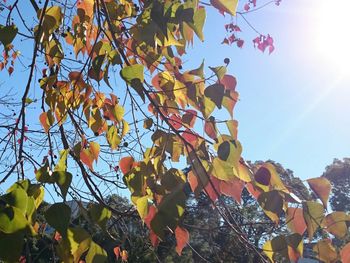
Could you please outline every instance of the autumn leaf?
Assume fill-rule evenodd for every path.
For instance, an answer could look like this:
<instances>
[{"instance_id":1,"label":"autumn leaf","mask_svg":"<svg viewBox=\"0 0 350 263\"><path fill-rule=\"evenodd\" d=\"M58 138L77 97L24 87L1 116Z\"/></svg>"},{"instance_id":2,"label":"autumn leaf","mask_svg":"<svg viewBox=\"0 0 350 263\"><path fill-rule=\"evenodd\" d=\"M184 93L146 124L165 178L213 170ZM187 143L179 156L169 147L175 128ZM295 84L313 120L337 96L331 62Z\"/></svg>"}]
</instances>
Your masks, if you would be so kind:
<instances>
[{"instance_id":1,"label":"autumn leaf","mask_svg":"<svg viewBox=\"0 0 350 263\"><path fill-rule=\"evenodd\" d=\"M182 252L182 251L185 246L186 246L189 241L189 233L186 229L179 226L175 229L175 235L177 244L176 247L176 252L177 252L180 257Z\"/></svg>"},{"instance_id":2,"label":"autumn leaf","mask_svg":"<svg viewBox=\"0 0 350 263\"><path fill-rule=\"evenodd\" d=\"M328 263L332 263L337 261L338 257L338 254L335 248L334 248L330 239L325 239L318 241L318 243L313 247L313 251L317 254L318 259L322 260L322 262ZM343 261L344 263L347 261Z\"/></svg>"},{"instance_id":3,"label":"autumn leaf","mask_svg":"<svg viewBox=\"0 0 350 263\"><path fill-rule=\"evenodd\" d=\"M119 162L119 166L123 174L127 174L131 169L133 166L134 162L134 158L130 156L128 157L123 157Z\"/></svg>"},{"instance_id":4,"label":"autumn leaf","mask_svg":"<svg viewBox=\"0 0 350 263\"><path fill-rule=\"evenodd\" d=\"M301 208L288 207L287 212L286 219L287 225L291 231L295 233L300 233L298 234L303 235L307 228L304 218L303 213L303 209Z\"/></svg>"},{"instance_id":5,"label":"autumn leaf","mask_svg":"<svg viewBox=\"0 0 350 263\"><path fill-rule=\"evenodd\" d=\"M350 243L346 244L340 251L340 256L343 263L345 263L350 262Z\"/></svg>"},{"instance_id":6,"label":"autumn leaf","mask_svg":"<svg viewBox=\"0 0 350 263\"><path fill-rule=\"evenodd\" d=\"M317 178L308 179L307 181L310 187L315 193L320 200L321 200L325 208L327 208L327 204L329 196L331 189L331 185L327 178L321 177L319 177Z\"/></svg>"},{"instance_id":7,"label":"autumn leaf","mask_svg":"<svg viewBox=\"0 0 350 263\"><path fill-rule=\"evenodd\" d=\"M210 0L210 3L222 13L222 14L227 13L232 14L230 15L235 16L238 3L238 0Z\"/></svg>"}]
</instances>

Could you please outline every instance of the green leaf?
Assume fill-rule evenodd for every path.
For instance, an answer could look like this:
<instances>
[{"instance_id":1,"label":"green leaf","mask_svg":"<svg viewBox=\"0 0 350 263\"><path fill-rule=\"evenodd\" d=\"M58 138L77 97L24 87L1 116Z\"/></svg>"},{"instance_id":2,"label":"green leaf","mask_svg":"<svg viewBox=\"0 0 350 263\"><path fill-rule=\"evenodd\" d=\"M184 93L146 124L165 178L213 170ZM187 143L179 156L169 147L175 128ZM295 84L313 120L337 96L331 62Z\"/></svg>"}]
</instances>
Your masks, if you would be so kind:
<instances>
[{"instance_id":1,"label":"green leaf","mask_svg":"<svg viewBox=\"0 0 350 263\"><path fill-rule=\"evenodd\" d=\"M283 207L284 201L279 191L275 190L267 192L265 192L260 194L258 198L258 202L263 209L266 215L273 221L277 223L279 222L279 218L282 214L283 212Z\"/></svg>"},{"instance_id":2,"label":"green leaf","mask_svg":"<svg viewBox=\"0 0 350 263\"><path fill-rule=\"evenodd\" d=\"M193 17L193 23L188 23L188 24L194 31L198 37L201 41L204 41L204 38L203 29L206 18L206 12L205 8L200 8L196 10Z\"/></svg>"},{"instance_id":3,"label":"green leaf","mask_svg":"<svg viewBox=\"0 0 350 263\"><path fill-rule=\"evenodd\" d=\"M46 36L46 37L56 29L60 26L62 19L62 15L61 8L58 6L52 6L46 9L42 25L42 29ZM40 19L40 18L42 10L41 8L38 12L38 19Z\"/></svg>"},{"instance_id":4,"label":"green leaf","mask_svg":"<svg viewBox=\"0 0 350 263\"><path fill-rule=\"evenodd\" d=\"M67 159L69 151L68 149L63 149L65 150L60 151L60 158L56 166L55 167L55 171L66 171L67 167Z\"/></svg>"},{"instance_id":5,"label":"green leaf","mask_svg":"<svg viewBox=\"0 0 350 263\"><path fill-rule=\"evenodd\" d=\"M144 66L139 64L134 64L136 65L127 66L122 69L120 73L122 78L130 85L133 79L139 79L143 84L144 78Z\"/></svg>"},{"instance_id":6,"label":"green leaf","mask_svg":"<svg viewBox=\"0 0 350 263\"><path fill-rule=\"evenodd\" d=\"M164 196L161 202L158 207L158 211L154 217L151 222L151 227L155 234L162 239L164 238L164 230L168 227L174 231L178 223L184 212L186 200L187 198L184 189L185 184L181 184L170 193Z\"/></svg>"},{"instance_id":7,"label":"green leaf","mask_svg":"<svg viewBox=\"0 0 350 263\"><path fill-rule=\"evenodd\" d=\"M97 244L95 242L91 242L89 251L88 252L85 259L86 261L86 263L102 263L107 262L107 255L106 251Z\"/></svg>"},{"instance_id":8,"label":"green leaf","mask_svg":"<svg viewBox=\"0 0 350 263\"><path fill-rule=\"evenodd\" d=\"M0 41L5 47L5 48L10 44L11 44L13 40L16 36L18 32L18 28L14 25L4 26L0 25Z\"/></svg>"},{"instance_id":9,"label":"green leaf","mask_svg":"<svg viewBox=\"0 0 350 263\"><path fill-rule=\"evenodd\" d=\"M232 16L236 16L236 11L238 4L238 0L210 0L210 3L222 13L226 12L227 13L231 14Z\"/></svg>"},{"instance_id":10,"label":"green leaf","mask_svg":"<svg viewBox=\"0 0 350 263\"><path fill-rule=\"evenodd\" d=\"M93 222L98 224L101 228L105 230L106 224L109 219L111 216L111 211L99 204L91 204L91 207L90 207L88 212L90 217L93 221Z\"/></svg>"},{"instance_id":11,"label":"green leaf","mask_svg":"<svg viewBox=\"0 0 350 263\"><path fill-rule=\"evenodd\" d=\"M144 73L144 66L139 64L134 64L136 65L128 66L123 68L120 73L122 78L130 85L131 85L140 96L143 101L145 101L145 96L143 91Z\"/></svg>"},{"instance_id":12,"label":"green leaf","mask_svg":"<svg viewBox=\"0 0 350 263\"><path fill-rule=\"evenodd\" d=\"M65 199L69 188L72 180L72 174L68 172L64 171L55 171L52 175L53 180L54 180L59 187L61 191L63 198Z\"/></svg>"},{"instance_id":13,"label":"green leaf","mask_svg":"<svg viewBox=\"0 0 350 263\"><path fill-rule=\"evenodd\" d=\"M226 66L220 66L216 67L209 67L216 75L219 81L223 78L227 71L227 70Z\"/></svg>"},{"instance_id":14,"label":"green leaf","mask_svg":"<svg viewBox=\"0 0 350 263\"><path fill-rule=\"evenodd\" d=\"M288 236L285 236L281 235L276 237L271 240L267 241L263 246L263 250L266 255L268 256L272 263L273 261L274 263L274 257L275 255L279 255L283 257L287 260L291 262L297 262L300 257L302 256L303 252L303 240L301 235L296 233Z\"/></svg>"},{"instance_id":15,"label":"green leaf","mask_svg":"<svg viewBox=\"0 0 350 263\"><path fill-rule=\"evenodd\" d=\"M53 183L54 181L52 177L51 177L49 173L50 169L49 166L48 161L46 161L44 166L37 170L35 173L37 181L41 183Z\"/></svg>"},{"instance_id":16,"label":"green leaf","mask_svg":"<svg viewBox=\"0 0 350 263\"><path fill-rule=\"evenodd\" d=\"M223 98L225 93L224 85L220 84L217 83L209 86L205 89L204 93L206 97L210 98L211 102L212 100L218 108L221 109L222 105Z\"/></svg>"},{"instance_id":17,"label":"green leaf","mask_svg":"<svg viewBox=\"0 0 350 263\"><path fill-rule=\"evenodd\" d=\"M120 143L121 139L117 131L117 128L113 125L111 125L108 129L106 136L108 142L112 150L118 149L117 148Z\"/></svg>"},{"instance_id":18,"label":"green leaf","mask_svg":"<svg viewBox=\"0 0 350 263\"><path fill-rule=\"evenodd\" d=\"M9 234L21 231L24 231L29 225L27 220L24 215L22 211L15 207L9 207L11 206L0 209L0 231Z\"/></svg>"},{"instance_id":19,"label":"green leaf","mask_svg":"<svg viewBox=\"0 0 350 263\"><path fill-rule=\"evenodd\" d=\"M312 238L315 232L321 225L321 223L325 215L324 214L324 209L323 205L317 202L312 201L308 201L303 203L303 212L305 221L307 226L307 230L309 239L313 239Z\"/></svg>"},{"instance_id":20,"label":"green leaf","mask_svg":"<svg viewBox=\"0 0 350 263\"><path fill-rule=\"evenodd\" d=\"M62 238L61 242L56 246L58 255L63 262L73 262L77 263L80 259L83 254L87 251L90 245L91 240L91 236L83 228L77 227L72 228L68 228L67 232L67 236Z\"/></svg>"},{"instance_id":21,"label":"green leaf","mask_svg":"<svg viewBox=\"0 0 350 263\"><path fill-rule=\"evenodd\" d=\"M204 60L203 60L200 66L199 67L199 68L189 71L189 74L198 76L202 78L203 80L204 76Z\"/></svg>"},{"instance_id":22,"label":"green leaf","mask_svg":"<svg viewBox=\"0 0 350 263\"><path fill-rule=\"evenodd\" d=\"M59 232L62 236L62 237L66 237L67 235L67 229L69 225L71 214L71 208L65 204L63 203L55 203L49 207L45 213L45 217L48 223Z\"/></svg>"},{"instance_id":23,"label":"green leaf","mask_svg":"<svg viewBox=\"0 0 350 263\"><path fill-rule=\"evenodd\" d=\"M28 196L30 196L34 198L34 202L36 209L39 207L42 202L44 198L44 193L45 195L44 188L39 184L33 184L32 186L31 184L27 192L28 194Z\"/></svg>"},{"instance_id":24,"label":"green leaf","mask_svg":"<svg viewBox=\"0 0 350 263\"><path fill-rule=\"evenodd\" d=\"M24 240L24 234L23 232L19 232L8 234L0 232L0 261L2 260L6 262L19 262L20 254L21 256Z\"/></svg>"},{"instance_id":25,"label":"green leaf","mask_svg":"<svg viewBox=\"0 0 350 263\"><path fill-rule=\"evenodd\" d=\"M0 197L0 201L1 200L5 202L9 205L18 208L24 215L26 212L27 208L28 196L25 190L20 188L17 188L6 194Z\"/></svg>"}]
</instances>

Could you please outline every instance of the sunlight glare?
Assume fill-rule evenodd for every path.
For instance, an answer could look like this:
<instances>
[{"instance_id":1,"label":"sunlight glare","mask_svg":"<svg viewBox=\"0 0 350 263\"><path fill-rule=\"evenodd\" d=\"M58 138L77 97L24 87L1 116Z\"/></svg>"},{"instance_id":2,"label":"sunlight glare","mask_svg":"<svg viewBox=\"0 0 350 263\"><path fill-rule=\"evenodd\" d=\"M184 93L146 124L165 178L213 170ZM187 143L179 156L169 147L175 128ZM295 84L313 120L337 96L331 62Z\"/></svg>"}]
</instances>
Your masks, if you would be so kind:
<instances>
[{"instance_id":1,"label":"sunlight glare","mask_svg":"<svg viewBox=\"0 0 350 263\"><path fill-rule=\"evenodd\" d=\"M319 11L317 17L317 35L315 44L318 52L332 67L336 67L342 70L350 71L349 60L350 62L350 14L349 16L350 8L350 0L335 0L331 1L325 0L319 1Z\"/></svg>"}]
</instances>

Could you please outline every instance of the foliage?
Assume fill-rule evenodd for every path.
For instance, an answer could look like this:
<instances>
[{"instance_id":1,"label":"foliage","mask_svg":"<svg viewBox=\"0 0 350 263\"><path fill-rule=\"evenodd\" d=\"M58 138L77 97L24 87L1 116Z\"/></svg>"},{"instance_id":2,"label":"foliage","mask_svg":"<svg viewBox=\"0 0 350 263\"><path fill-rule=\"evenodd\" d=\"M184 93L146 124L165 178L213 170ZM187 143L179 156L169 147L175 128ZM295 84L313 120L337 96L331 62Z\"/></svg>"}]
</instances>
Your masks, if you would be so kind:
<instances>
[{"instance_id":1,"label":"foliage","mask_svg":"<svg viewBox=\"0 0 350 263\"><path fill-rule=\"evenodd\" d=\"M330 199L330 203L332 210L337 211L350 211L350 196L348 190L350 186L350 158L345 158L342 160L335 159L331 165L327 166L325 171L322 176L326 178L331 182L332 186L332 193Z\"/></svg>"},{"instance_id":2,"label":"foliage","mask_svg":"<svg viewBox=\"0 0 350 263\"><path fill-rule=\"evenodd\" d=\"M0 68L13 75L22 70L14 70L29 58L28 77L22 84L21 97L13 96L13 100L3 98L1 152L2 179L0 183L14 183L0 198L0 258L5 261L32 260L28 247L47 238L37 220L36 212L44 197L44 187L59 195L44 213L45 220L56 232L49 246L61 262L106 262L112 250L116 260L128 261L128 251L118 246L106 248L97 240L92 231L72 222L72 210L64 201L68 198L96 201L84 210L87 223L107 234L109 218L134 218L136 211L147 227L152 245L156 247L173 234L176 241L176 252L180 255L191 239L186 223L187 203L192 195L199 199L205 194L220 218L214 222L220 229L223 225L233 234L223 238L224 232L219 232L215 238L236 241L242 249L242 255L251 255L256 263L279 258L295 261L303 254L303 236L306 231L310 241L319 230L328 238L343 238L348 231L349 215L345 212L326 212L331 186L325 176L306 181L314 194L312 198L304 194L300 182L284 180L271 162L265 162L253 167L244 161L237 131L238 123L234 118L234 109L239 97L236 78L227 73L228 58L220 65L206 68L204 62L196 68L185 68L184 59L189 46L198 40L204 41L204 29L207 9L231 16L244 15L257 5L255 0L238 6L238 0L212 0L207 4L196 0L172 1L92 0L31 2L35 15L30 15L25 1L1 2L0 41L4 51ZM283 224L285 218L292 233L277 235L271 232L270 240L261 246L259 237L249 236L249 228L239 225L240 208L233 214L222 196L229 196L240 204L243 191L252 195L266 216L275 225ZM316 245L333 253L318 253L319 259L330 262L348 256L348 245L336 251L329 239L324 238ZM133 207L112 206L105 197L107 192L113 192L125 187L130 190ZM241 28L232 22L225 26L229 36L222 42L243 47L242 39L236 37ZM274 44L271 35L261 35L252 41L259 50L273 52ZM31 51L19 44L19 37L31 43ZM186 173L178 168L189 167ZM270 1L279 6L280 0ZM35 77L40 74L41 78L35 83ZM232 257L228 250L224 257ZM26 22L23 17L32 17Z\"/></svg>"}]
</instances>

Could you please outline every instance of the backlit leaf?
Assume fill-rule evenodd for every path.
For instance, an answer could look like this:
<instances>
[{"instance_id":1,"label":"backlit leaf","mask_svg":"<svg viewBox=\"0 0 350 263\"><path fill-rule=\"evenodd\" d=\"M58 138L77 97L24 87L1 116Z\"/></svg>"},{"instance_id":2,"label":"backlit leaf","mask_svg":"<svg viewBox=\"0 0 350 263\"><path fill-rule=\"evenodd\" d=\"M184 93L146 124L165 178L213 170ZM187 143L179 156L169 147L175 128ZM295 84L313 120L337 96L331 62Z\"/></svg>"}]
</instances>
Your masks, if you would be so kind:
<instances>
[{"instance_id":1,"label":"backlit leaf","mask_svg":"<svg viewBox=\"0 0 350 263\"><path fill-rule=\"evenodd\" d=\"M176 242L177 243L176 248L176 252L177 252L180 257L182 252L182 251L185 246L186 246L189 241L189 233L186 229L179 226L177 226L174 232L175 232Z\"/></svg>"},{"instance_id":2,"label":"backlit leaf","mask_svg":"<svg viewBox=\"0 0 350 263\"><path fill-rule=\"evenodd\" d=\"M340 253L341 261L345 263L346 262L350 262L350 243L346 244L340 251Z\"/></svg>"},{"instance_id":3,"label":"backlit leaf","mask_svg":"<svg viewBox=\"0 0 350 263\"><path fill-rule=\"evenodd\" d=\"M123 174L124 174L128 173L131 169L133 165L134 161L134 158L130 156L128 157L123 157L119 162L119 166Z\"/></svg>"},{"instance_id":4,"label":"backlit leaf","mask_svg":"<svg viewBox=\"0 0 350 263\"><path fill-rule=\"evenodd\" d=\"M59 232L62 236L62 237L66 237L67 235L67 229L69 225L71 214L71 208L65 204L63 203L55 203L48 208L45 213L45 218L49 224Z\"/></svg>"},{"instance_id":5,"label":"backlit leaf","mask_svg":"<svg viewBox=\"0 0 350 263\"><path fill-rule=\"evenodd\" d=\"M318 243L313 247L313 251L317 254L318 259L322 260L322 262L329 263L336 262L338 258L338 255L336 250L333 246L331 240L327 239L325 239L318 241Z\"/></svg>"},{"instance_id":6,"label":"backlit leaf","mask_svg":"<svg viewBox=\"0 0 350 263\"><path fill-rule=\"evenodd\" d=\"M329 181L324 177L320 177L316 178L308 179L307 181L310 187L315 193L317 196L322 202L325 208L327 208L327 204L329 196L331 189L331 185Z\"/></svg>"},{"instance_id":7,"label":"backlit leaf","mask_svg":"<svg viewBox=\"0 0 350 263\"><path fill-rule=\"evenodd\" d=\"M286 219L287 225L291 231L295 233L300 233L298 234L303 235L307 228L304 218L303 214L303 210L302 208L298 208L288 207L287 212Z\"/></svg>"},{"instance_id":8,"label":"backlit leaf","mask_svg":"<svg viewBox=\"0 0 350 263\"><path fill-rule=\"evenodd\" d=\"M310 240L311 240L315 232L321 225L321 223L324 217L324 207L319 203L312 201L308 201L303 203L303 211L304 217L307 227L308 236Z\"/></svg>"},{"instance_id":9,"label":"backlit leaf","mask_svg":"<svg viewBox=\"0 0 350 263\"><path fill-rule=\"evenodd\" d=\"M5 49L9 44L11 44L14 39L16 36L18 32L18 28L14 25L10 25L4 26L0 25L0 42L4 45Z\"/></svg>"},{"instance_id":10,"label":"backlit leaf","mask_svg":"<svg viewBox=\"0 0 350 263\"><path fill-rule=\"evenodd\" d=\"M233 16L235 16L238 3L238 0L210 0L210 3L222 13L228 13Z\"/></svg>"}]
</instances>

